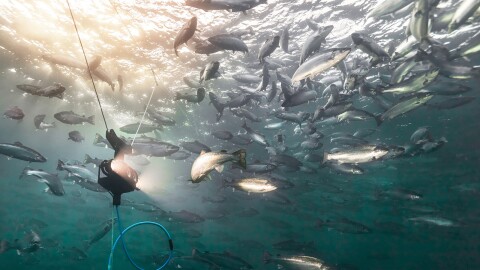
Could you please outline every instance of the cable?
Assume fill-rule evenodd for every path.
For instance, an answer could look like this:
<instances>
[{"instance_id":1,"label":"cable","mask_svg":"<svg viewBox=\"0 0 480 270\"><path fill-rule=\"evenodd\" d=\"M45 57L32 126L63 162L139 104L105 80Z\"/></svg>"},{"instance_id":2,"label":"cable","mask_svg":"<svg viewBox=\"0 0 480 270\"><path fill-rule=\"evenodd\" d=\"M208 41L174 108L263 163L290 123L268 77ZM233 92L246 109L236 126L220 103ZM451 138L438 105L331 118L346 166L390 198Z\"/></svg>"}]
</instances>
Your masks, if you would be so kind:
<instances>
[{"instance_id":1,"label":"cable","mask_svg":"<svg viewBox=\"0 0 480 270\"><path fill-rule=\"evenodd\" d=\"M155 86L152 90L149 100L147 104L144 112L142 116L142 118L138 126L135 134L132 141L131 145L132 147L134 143L139 131L142 124L147 111L154 93L156 87Z\"/></svg>"},{"instance_id":2,"label":"cable","mask_svg":"<svg viewBox=\"0 0 480 270\"><path fill-rule=\"evenodd\" d=\"M149 221L139 222L132 225L123 230L122 228L121 221L119 213L118 206L115 206L117 215L118 223L120 234L115 241L112 247L111 252L109 258L108 266L108 270L112 269L112 263L113 253L116 246L119 240L122 240L123 249L129 260L133 266L140 270L144 269L137 265L128 252L123 237L126 233L126 232L135 227L142 225L153 225L161 228L168 237L169 246L170 252L169 250L169 255L167 259L161 267L157 268L157 270L163 269L167 265L171 259L173 255L173 241L169 233L164 226L158 223Z\"/></svg>"},{"instance_id":3,"label":"cable","mask_svg":"<svg viewBox=\"0 0 480 270\"><path fill-rule=\"evenodd\" d=\"M95 84L93 78L85 52L79 33L73 14L71 7L69 3L69 0L66 0L74 25L77 35L79 42L81 46L84 57L87 67L88 72L91 79L100 108L101 112L105 125L105 126L108 131L108 127L103 110Z\"/></svg>"}]
</instances>

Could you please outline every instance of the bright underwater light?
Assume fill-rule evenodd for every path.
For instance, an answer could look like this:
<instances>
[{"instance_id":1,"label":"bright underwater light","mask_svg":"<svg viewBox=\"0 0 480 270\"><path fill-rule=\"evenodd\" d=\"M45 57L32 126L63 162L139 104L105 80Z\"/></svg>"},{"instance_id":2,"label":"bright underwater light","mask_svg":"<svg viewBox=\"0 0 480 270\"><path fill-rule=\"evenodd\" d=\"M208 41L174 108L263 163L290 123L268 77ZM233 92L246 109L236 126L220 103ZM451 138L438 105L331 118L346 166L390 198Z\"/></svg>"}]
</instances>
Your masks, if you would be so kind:
<instances>
[{"instance_id":1,"label":"bright underwater light","mask_svg":"<svg viewBox=\"0 0 480 270\"><path fill-rule=\"evenodd\" d=\"M113 205L121 205L121 195L138 189L136 186L138 181L138 176L135 170L131 168L128 164L121 160L115 159L110 160L105 160L100 164L99 168L98 179L98 183L104 188L110 192L113 198ZM106 177L100 177L100 172L102 172Z\"/></svg>"}]
</instances>

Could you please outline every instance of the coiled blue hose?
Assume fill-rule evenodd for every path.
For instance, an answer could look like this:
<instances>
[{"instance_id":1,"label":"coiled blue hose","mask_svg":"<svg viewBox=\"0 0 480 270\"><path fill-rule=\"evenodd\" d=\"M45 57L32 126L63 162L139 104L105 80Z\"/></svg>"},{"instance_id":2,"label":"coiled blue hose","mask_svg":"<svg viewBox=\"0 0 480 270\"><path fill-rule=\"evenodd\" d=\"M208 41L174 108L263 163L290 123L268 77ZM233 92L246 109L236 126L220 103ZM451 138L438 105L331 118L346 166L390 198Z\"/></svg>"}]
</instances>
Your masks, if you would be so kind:
<instances>
[{"instance_id":1,"label":"coiled blue hose","mask_svg":"<svg viewBox=\"0 0 480 270\"><path fill-rule=\"evenodd\" d=\"M123 236L126 232L135 227L142 225L153 225L159 227L164 231L168 238L170 251L169 250L169 255L167 259L161 267L157 268L157 270L163 269L167 265L171 259L173 255L173 242L169 233L164 226L158 223L149 221L139 222L131 225L123 230L119 213L118 206L115 206L120 234L115 241L112 247L111 252L109 258L108 266L108 270L111 270L112 266L112 261L114 250L119 240L122 240L123 249L128 258L131 263L135 268L141 270L145 270L135 263L135 262L131 257L127 249L124 241Z\"/></svg>"}]
</instances>

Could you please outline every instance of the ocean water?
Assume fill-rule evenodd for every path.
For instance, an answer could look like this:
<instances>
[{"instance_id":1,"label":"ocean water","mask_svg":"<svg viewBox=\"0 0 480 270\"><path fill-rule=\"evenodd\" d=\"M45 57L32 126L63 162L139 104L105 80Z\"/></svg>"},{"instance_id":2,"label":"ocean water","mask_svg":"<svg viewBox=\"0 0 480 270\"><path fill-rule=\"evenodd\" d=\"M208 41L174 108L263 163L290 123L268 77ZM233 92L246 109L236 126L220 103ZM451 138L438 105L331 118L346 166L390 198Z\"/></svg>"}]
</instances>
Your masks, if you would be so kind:
<instances>
[{"instance_id":1,"label":"ocean water","mask_svg":"<svg viewBox=\"0 0 480 270\"><path fill-rule=\"evenodd\" d=\"M212 171L210 177L199 183L190 183L192 164L199 155L194 153L183 161L146 155L149 165L130 163L139 173L138 191L124 194L119 211L123 228L140 221L158 222L168 230L174 243L174 257L164 269L259 269L322 269L311 266L292 266L274 259L303 256L315 258L331 269L480 269L480 203L479 99L454 108L436 108L435 104L456 97L478 97L478 70L472 69L468 79L448 78L444 72L422 90L433 97L424 105L377 125L375 119L389 110L375 102L376 97L388 99L390 107L412 97L404 94L380 93L390 86L379 78L390 75L397 66L408 60L382 61L373 67L369 63L371 57L352 42L351 33L360 32L369 36L390 54L406 39L405 30L412 15L412 5L394 14L368 19L367 14L383 1L365 0L279 1L269 0L242 13L223 10L206 11L188 6L182 1L69 1L88 61L97 55L102 57L100 66L115 85L115 91L104 81L95 76L95 85L108 127L127 139L135 136L119 131L122 126L140 122L146 105L175 120L175 125L143 135L178 146L183 142L198 140L215 151L225 150L229 153L245 148L247 165L260 162L277 165L273 172L251 174L227 162L222 172ZM2 90L0 109L4 112L17 105L25 114L22 120L1 118L0 144L20 143L41 153L48 161L36 164L0 154L0 264L2 269L107 269L113 240L119 235L118 223L87 249L87 243L103 230L104 223L116 216L109 193L91 191L80 186L76 177L57 169L58 161L84 163L85 154L101 159L113 159L113 149L93 144L96 133L104 137L106 128L91 80L86 70L48 61L44 55L85 63L67 1L27 0L0 2L0 83ZM343 90L344 75L337 66L311 77L316 99L291 108L282 107L281 87L275 70L269 70L270 82L277 81L278 93L270 103L265 98L250 101L242 107L260 118L259 123L236 116L227 107L219 121L209 93L214 93L225 104L232 96L245 95L238 86L263 94L271 92L271 83L264 92L255 90L260 82L245 84L234 80L232 75L249 74L261 78L263 65L259 64L258 53L263 42L289 28L289 49L286 53L279 46L266 60L278 62L277 72L292 77L298 67L302 47L314 31L307 25L334 26L319 50L351 46L352 51L343 61L351 74L353 63L368 70L363 81L350 90ZM315 150L304 149L300 144L312 137L287 120L280 129L265 129L266 124L283 122L275 116L278 112L310 113L327 104L330 94L322 95L332 82L339 86L341 96L357 110L361 109L371 114L367 119L328 125L319 119L313 124L323 146ZM124 237L130 256L145 269L155 269L161 266L169 249L166 235L152 225L132 228ZM479 44L478 11L456 31L448 33L447 26L437 24L441 14L456 9L462 1L440 1L430 11L430 38L453 52L466 44L471 47ZM335 142L335 138L345 138L361 129L376 129L362 144L389 150L388 156L352 165L362 168L362 175L336 171L334 162L323 162L323 156L359 148ZM195 53L195 45L219 33L240 33L249 53L223 51L207 55ZM220 61L219 77L203 82L207 95L199 104L174 99L177 93L196 93L184 83L184 76L198 82L200 71L211 61ZM64 196L56 196L33 176L19 177L27 166L58 175L65 191ZM211 136L213 131L228 131L235 136L245 136L244 122L269 142L269 147L254 141L242 146ZM431 135L428 143L438 143L443 136L447 142L436 150L405 153L405 149L412 146L411 134L425 126ZM253 176L271 180L276 189L270 192L254 193L232 188L232 183ZM18 89L16 85L27 84L44 87L58 83L67 88L62 99L31 95ZM178 47L178 56L174 54L173 43L181 28L193 16L198 17L197 30L191 41ZM95 116L95 124L67 125L54 118L55 113L72 110L80 115ZM113 253L112 269L134 269L119 244ZM478 53L444 63L471 68L480 64ZM46 114L45 123L56 122L56 127L38 131L33 120L38 114ZM436 69L439 65L425 61L406 75L414 78L423 71ZM278 155L294 156L302 166L279 164ZM440 91L455 90L458 84L471 90L451 96L440 95ZM68 141L68 132L78 130L85 139L81 142ZM358 93L363 84L379 89L373 96ZM31 250L33 232L40 237L39 250ZM216 254L215 260L199 256L202 252ZM305 155L318 155L319 161L309 161ZM92 173L97 174L99 168L84 164ZM123 90L116 79L119 74L123 79ZM420 46L429 53L431 49L425 42ZM148 117L141 123L156 125ZM279 142L277 134L284 135L284 142ZM420 148L428 142L416 142ZM273 261L265 260L269 252Z\"/></svg>"}]
</instances>

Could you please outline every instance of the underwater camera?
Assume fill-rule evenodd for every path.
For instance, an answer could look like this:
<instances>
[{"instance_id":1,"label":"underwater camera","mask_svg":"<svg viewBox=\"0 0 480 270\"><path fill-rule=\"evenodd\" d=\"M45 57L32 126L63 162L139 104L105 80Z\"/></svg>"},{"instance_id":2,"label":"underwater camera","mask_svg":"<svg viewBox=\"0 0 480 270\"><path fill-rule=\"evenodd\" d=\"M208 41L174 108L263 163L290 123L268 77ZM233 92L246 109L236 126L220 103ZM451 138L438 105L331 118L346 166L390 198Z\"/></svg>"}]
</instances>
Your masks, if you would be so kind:
<instances>
[{"instance_id":1,"label":"underwater camera","mask_svg":"<svg viewBox=\"0 0 480 270\"><path fill-rule=\"evenodd\" d=\"M139 190L136 186L138 180L138 176L135 170L131 168L128 164L121 160L111 159L113 160L105 160L101 163L99 167L98 178L98 184L99 184L108 191L109 191L113 198L113 205L121 205L121 195L135 190ZM101 172L105 177L99 177Z\"/></svg>"}]
</instances>

